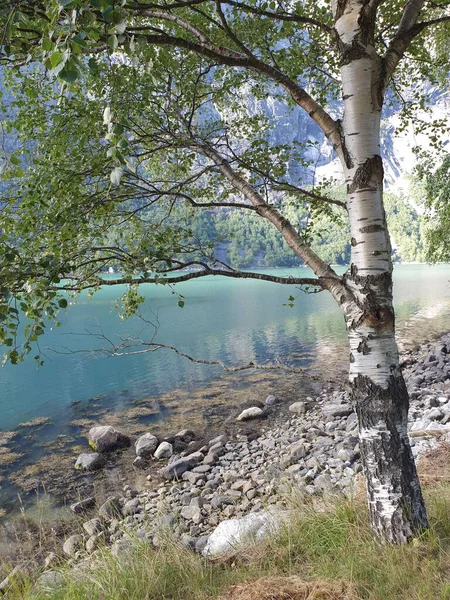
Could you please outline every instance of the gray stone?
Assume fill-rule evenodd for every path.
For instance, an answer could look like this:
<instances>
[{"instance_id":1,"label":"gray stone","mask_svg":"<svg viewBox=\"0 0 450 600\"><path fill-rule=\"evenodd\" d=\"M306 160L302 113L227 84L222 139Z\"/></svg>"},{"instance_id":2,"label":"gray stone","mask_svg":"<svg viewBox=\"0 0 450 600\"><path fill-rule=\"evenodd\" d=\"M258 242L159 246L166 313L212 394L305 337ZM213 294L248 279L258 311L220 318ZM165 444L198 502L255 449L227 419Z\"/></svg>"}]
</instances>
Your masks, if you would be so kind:
<instances>
[{"instance_id":1,"label":"gray stone","mask_svg":"<svg viewBox=\"0 0 450 600\"><path fill-rule=\"evenodd\" d=\"M137 457L148 458L152 456L159 444L158 438L154 435L150 433L146 433L139 437L135 444L135 448Z\"/></svg>"},{"instance_id":2,"label":"gray stone","mask_svg":"<svg viewBox=\"0 0 450 600\"><path fill-rule=\"evenodd\" d=\"M295 414L305 414L306 412L306 403L304 402L295 402L289 406L289 411Z\"/></svg>"},{"instance_id":3,"label":"gray stone","mask_svg":"<svg viewBox=\"0 0 450 600\"><path fill-rule=\"evenodd\" d=\"M195 485L197 481L201 479L204 475L204 474L192 471L187 471L183 473L182 478L184 481L188 481L189 482L193 485Z\"/></svg>"},{"instance_id":4,"label":"gray stone","mask_svg":"<svg viewBox=\"0 0 450 600\"><path fill-rule=\"evenodd\" d=\"M325 417L347 417L353 413L353 409L351 405L343 404L326 404L322 406L322 411Z\"/></svg>"},{"instance_id":5,"label":"gray stone","mask_svg":"<svg viewBox=\"0 0 450 600\"><path fill-rule=\"evenodd\" d=\"M275 405L277 403L277 399L274 395L270 395L266 397L265 403L268 407L269 406Z\"/></svg>"},{"instance_id":6,"label":"gray stone","mask_svg":"<svg viewBox=\"0 0 450 600\"><path fill-rule=\"evenodd\" d=\"M333 491L334 486L329 475L325 473L323 473L319 475L314 479L314 487L319 491L325 493Z\"/></svg>"},{"instance_id":7,"label":"gray stone","mask_svg":"<svg viewBox=\"0 0 450 600\"><path fill-rule=\"evenodd\" d=\"M87 511L95 506L95 500L93 497L89 497L77 502L70 505L70 510L76 514L80 514Z\"/></svg>"},{"instance_id":8,"label":"gray stone","mask_svg":"<svg viewBox=\"0 0 450 600\"><path fill-rule=\"evenodd\" d=\"M121 513L119 497L115 496L111 496L103 503L99 510L99 516L106 520L111 520L114 518L119 517Z\"/></svg>"},{"instance_id":9,"label":"gray stone","mask_svg":"<svg viewBox=\"0 0 450 600\"><path fill-rule=\"evenodd\" d=\"M105 464L105 457L96 452L94 453L83 453L79 455L76 461L75 465L75 469L85 471L91 471L102 468Z\"/></svg>"},{"instance_id":10,"label":"gray stone","mask_svg":"<svg viewBox=\"0 0 450 600\"><path fill-rule=\"evenodd\" d=\"M81 535L72 535L64 542L63 547L63 551L66 555L70 557L74 557L76 553L83 548L83 539Z\"/></svg>"},{"instance_id":11,"label":"gray stone","mask_svg":"<svg viewBox=\"0 0 450 600\"><path fill-rule=\"evenodd\" d=\"M155 458L161 459L165 458L169 458L172 456L173 452L173 445L167 442L161 442L154 453Z\"/></svg>"},{"instance_id":12,"label":"gray stone","mask_svg":"<svg viewBox=\"0 0 450 600\"><path fill-rule=\"evenodd\" d=\"M133 515L140 511L139 503L139 499L137 498L133 498L135 499L131 499L125 503L122 509L122 513L124 516Z\"/></svg>"},{"instance_id":13,"label":"gray stone","mask_svg":"<svg viewBox=\"0 0 450 600\"><path fill-rule=\"evenodd\" d=\"M261 417L265 414L263 410L261 408L257 407L249 407L251 408L244 409L236 418L237 421L244 421L253 419Z\"/></svg>"},{"instance_id":14,"label":"gray stone","mask_svg":"<svg viewBox=\"0 0 450 600\"><path fill-rule=\"evenodd\" d=\"M179 431L174 437L186 443L190 443L196 437L194 432L188 429L184 429L180 431Z\"/></svg>"},{"instance_id":15,"label":"gray stone","mask_svg":"<svg viewBox=\"0 0 450 600\"><path fill-rule=\"evenodd\" d=\"M159 474L162 478L170 480L179 478L187 471L198 465L200 461L204 458L203 454L197 452L192 454L185 457L179 459L171 463L159 470Z\"/></svg>"},{"instance_id":16,"label":"gray stone","mask_svg":"<svg viewBox=\"0 0 450 600\"><path fill-rule=\"evenodd\" d=\"M209 535L205 535L198 538L195 544L195 549L198 553L202 553L208 541L209 537Z\"/></svg>"},{"instance_id":17,"label":"gray stone","mask_svg":"<svg viewBox=\"0 0 450 600\"><path fill-rule=\"evenodd\" d=\"M183 518L187 520L192 520L195 522L199 522L201 519L201 510L198 506L194 506L188 505L190 506L185 506L181 509L181 513L180 513Z\"/></svg>"},{"instance_id":18,"label":"gray stone","mask_svg":"<svg viewBox=\"0 0 450 600\"><path fill-rule=\"evenodd\" d=\"M94 518L84 523L83 522L83 527L89 536L91 536L97 533L100 533L103 529L101 520L98 518Z\"/></svg>"},{"instance_id":19,"label":"gray stone","mask_svg":"<svg viewBox=\"0 0 450 600\"><path fill-rule=\"evenodd\" d=\"M224 433L209 441L208 445L211 447L216 445L217 444L221 444L221 445L225 444L228 440L228 437L226 433Z\"/></svg>"},{"instance_id":20,"label":"gray stone","mask_svg":"<svg viewBox=\"0 0 450 600\"><path fill-rule=\"evenodd\" d=\"M338 451L337 456L338 458L344 462L353 462L357 459L358 455L356 452L343 448Z\"/></svg>"},{"instance_id":21,"label":"gray stone","mask_svg":"<svg viewBox=\"0 0 450 600\"><path fill-rule=\"evenodd\" d=\"M89 432L89 444L96 452L110 452L121 448L130 447L131 441L129 437L110 426L99 426L92 428Z\"/></svg>"},{"instance_id":22,"label":"gray stone","mask_svg":"<svg viewBox=\"0 0 450 600\"><path fill-rule=\"evenodd\" d=\"M211 505L214 509L221 508L221 507L226 505L233 504L234 502L232 498L228 495L223 494L219 494L219 495L214 496L211 501Z\"/></svg>"},{"instance_id":23,"label":"gray stone","mask_svg":"<svg viewBox=\"0 0 450 600\"><path fill-rule=\"evenodd\" d=\"M63 573L55 571L47 571L42 574L39 578L37 582L38 586L43 589L53 589L59 587L64 581L64 577Z\"/></svg>"},{"instance_id":24,"label":"gray stone","mask_svg":"<svg viewBox=\"0 0 450 600\"><path fill-rule=\"evenodd\" d=\"M305 457L307 452L305 447L305 443L303 441L299 441L290 445L287 450L288 450L291 459L295 461L297 461Z\"/></svg>"}]
</instances>

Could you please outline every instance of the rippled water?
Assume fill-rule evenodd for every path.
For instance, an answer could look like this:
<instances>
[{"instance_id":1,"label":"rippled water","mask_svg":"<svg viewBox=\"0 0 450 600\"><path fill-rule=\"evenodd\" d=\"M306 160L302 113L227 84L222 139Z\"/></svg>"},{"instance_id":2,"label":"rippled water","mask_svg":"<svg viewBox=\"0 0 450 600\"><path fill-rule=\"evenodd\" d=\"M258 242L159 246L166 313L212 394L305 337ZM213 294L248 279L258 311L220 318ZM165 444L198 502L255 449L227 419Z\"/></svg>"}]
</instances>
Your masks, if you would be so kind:
<instances>
[{"instance_id":1,"label":"rippled water","mask_svg":"<svg viewBox=\"0 0 450 600\"><path fill-rule=\"evenodd\" d=\"M116 345L120 339L137 337L145 341L151 339L155 329L135 318L122 322L113 308L114 300L123 293L123 289L104 288L91 299L84 295L62 318L62 327L48 334L43 343L46 359L44 367L37 369L31 361L15 366L8 365L0 371L0 430L14 429L20 422L47 415L57 424L68 418L74 401L105 395L112 408L123 409L132 398L158 395L180 387L193 390L217 377L221 372L220 367L197 365L167 350L143 354L111 358L91 351L107 346L109 342L86 334L103 334ZM184 309L177 307L177 299L167 287L148 285L141 288L147 300L142 310L148 320L159 323L156 340L173 346L196 357L211 360L222 360L228 364L282 361L308 367L318 357L326 358L345 346L345 330L341 313L328 294L306 294L287 286L250 280L246 281L221 278L207 278L177 285L177 290L186 297ZM394 292L397 317L398 336L401 343L416 343L450 327L450 266L401 265L396 267ZM282 270L283 274L308 275L307 269ZM296 296L294 309L285 305L290 294Z\"/></svg>"}]
</instances>

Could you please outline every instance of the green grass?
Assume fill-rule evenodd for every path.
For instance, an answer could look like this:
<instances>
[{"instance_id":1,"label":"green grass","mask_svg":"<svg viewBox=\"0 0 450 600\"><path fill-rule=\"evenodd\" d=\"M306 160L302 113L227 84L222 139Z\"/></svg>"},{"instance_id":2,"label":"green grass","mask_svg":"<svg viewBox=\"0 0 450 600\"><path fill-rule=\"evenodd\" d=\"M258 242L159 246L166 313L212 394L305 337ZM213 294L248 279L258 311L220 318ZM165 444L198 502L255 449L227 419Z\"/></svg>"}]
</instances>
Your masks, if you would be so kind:
<instances>
[{"instance_id":1,"label":"green grass","mask_svg":"<svg viewBox=\"0 0 450 600\"><path fill-rule=\"evenodd\" d=\"M419 538L406 546L381 545L372 535L368 526L367 509L361 500L336 504L321 512L314 512L312 507L302 511L294 521L277 535L226 560L211 563L169 541L158 552L137 541L131 553L121 558L115 558L105 550L97 560L98 564L90 564L89 569L74 571L66 567L59 570L65 576L61 587L52 591L39 590L30 583L18 584L7 595L8 600L125 600L203 600L218 598L231 584L277 575L296 575L307 580L337 580L351 583L359 600L450 600L450 486L445 485L426 492L431 528Z\"/></svg>"}]
</instances>

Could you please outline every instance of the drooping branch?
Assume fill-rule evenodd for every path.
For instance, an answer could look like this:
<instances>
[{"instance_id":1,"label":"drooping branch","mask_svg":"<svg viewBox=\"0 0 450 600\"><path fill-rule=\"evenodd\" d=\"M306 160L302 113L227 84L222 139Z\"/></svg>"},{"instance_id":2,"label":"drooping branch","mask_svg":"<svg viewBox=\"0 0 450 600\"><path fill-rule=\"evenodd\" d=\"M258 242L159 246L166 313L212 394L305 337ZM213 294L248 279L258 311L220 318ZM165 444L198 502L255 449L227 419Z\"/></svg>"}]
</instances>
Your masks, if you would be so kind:
<instances>
[{"instance_id":1,"label":"drooping branch","mask_svg":"<svg viewBox=\"0 0 450 600\"><path fill-rule=\"evenodd\" d=\"M332 28L325 23L317 19L285 11L276 12L252 6L244 2L240 2L235 0L224 0L221 4L238 8L245 12L256 15L261 16L275 20L293 22L318 28L330 35L334 34ZM179 1L168 3L163 5L154 3L148 3L130 6L125 5L125 9L131 10L135 14L142 11L163 9L169 11L181 8L197 7L202 4L207 4L210 0L179 0Z\"/></svg>"},{"instance_id":2,"label":"drooping branch","mask_svg":"<svg viewBox=\"0 0 450 600\"><path fill-rule=\"evenodd\" d=\"M191 271L178 275L167 277L163 275L135 277L121 277L113 279L104 279L97 275L92 276L89 280L71 274L67 275L68 282L51 286L51 289L61 291L82 291L100 286L133 285L138 285L146 283L167 284L174 284L183 282L208 276L220 276L237 279L251 279L289 285L302 285L325 289L327 285L326 278L324 277L316 279L311 277L285 277L263 273L239 271L228 269L217 269L199 261L192 261L184 266L198 266L202 270L195 271Z\"/></svg>"},{"instance_id":3,"label":"drooping branch","mask_svg":"<svg viewBox=\"0 0 450 600\"><path fill-rule=\"evenodd\" d=\"M306 111L313 121L320 127L324 134L330 141L339 157L343 157L344 153L342 137L341 138L339 123L332 118L322 105L317 102L308 92L280 70L254 56L249 55L227 48L202 41L197 42L180 37L162 33L157 34L149 33L144 36L150 45L164 45L182 48L196 53L223 65L246 68L264 76L280 85L302 109ZM199 30L197 37L206 35ZM192 26L185 30L192 32ZM165 19L173 22L172 17ZM178 18L178 23L181 27L181 22ZM167 18L161 16L160 19Z\"/></svg>"}]
</instances>

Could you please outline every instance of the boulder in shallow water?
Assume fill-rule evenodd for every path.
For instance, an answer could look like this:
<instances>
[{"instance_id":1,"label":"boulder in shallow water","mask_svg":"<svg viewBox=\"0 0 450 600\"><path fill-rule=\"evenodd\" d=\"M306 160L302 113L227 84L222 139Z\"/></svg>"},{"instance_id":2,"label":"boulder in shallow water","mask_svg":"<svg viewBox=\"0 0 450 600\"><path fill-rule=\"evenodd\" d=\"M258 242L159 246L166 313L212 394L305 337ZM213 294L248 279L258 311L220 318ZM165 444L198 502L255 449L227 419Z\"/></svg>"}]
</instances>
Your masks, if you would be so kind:
<instances>
[{"instance_id":1,"label":"boulder in shallow water","mask_svg":"<svg viewBox=\"0 0 450 600\"><path fill-rule=\"evenodd\" d=\"M76 461L75 465L75 469L86 471L90 471L102 468L105 464L105 459L100 453L94 452L96 453L84 453L79 455Z\"/></svg>"},{"instance_id":2,"label":"boulder in shallow water","mask_svg":"<svg viewBox=\"0 0 450 600\"><path fill-rule=\"evenodd\" d=\"M137 439L135 444L136 452L137 457L148 458L152 456L159 444L158 438L154 435L150 433L146 433Z\"/></svg>"},{"instance_id":3,"label":"boulder in shallow water","mask_svg":"<svg viewBox=\"0 0 450 600\"><path fill-rule=\"evenodd\" d=\"M123 448L130 446L131 442L130 438L126 435L116 430L110 426L100 426L92 428L89 432L89 444L96 452L108 452Z\"/></svg>"}]
</instances>

